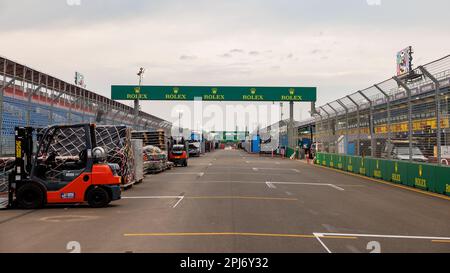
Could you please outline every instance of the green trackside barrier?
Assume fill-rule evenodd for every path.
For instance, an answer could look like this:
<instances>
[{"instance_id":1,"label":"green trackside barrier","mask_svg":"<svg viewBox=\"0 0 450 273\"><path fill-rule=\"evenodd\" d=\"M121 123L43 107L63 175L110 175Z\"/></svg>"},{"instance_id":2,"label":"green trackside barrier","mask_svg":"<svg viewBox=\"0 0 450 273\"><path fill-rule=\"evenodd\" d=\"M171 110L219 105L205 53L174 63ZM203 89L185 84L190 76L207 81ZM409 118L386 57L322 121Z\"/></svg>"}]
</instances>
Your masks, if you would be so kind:
<instances>
[{"instance_id":1,"label":"green trackside barrier","mask_svg":"<svg viewBox=\"0 0 450 273\"><path fill-rule=\"evenodd\" d=\"M323 153L317 154L317 160L316 164L359 174L391 182L421 189L450 196L450 166L440 166L424 163L420 163L395 160L379 159L368 157L351 156Z\"/></svg>"},{"instance_id":2,"label":"green trackside barrier","mask_svg":"<svg viewBox=\"0 0 450 273\"><path fill-rule=\"evenodd\" d=\"M446 166L437 166L436 169L436 177L434 186L434 190L436 193L445 194L450 196L450 167Z\"/></svg>"},{"instance_id":3,"label":"green trackside barrier","mask_svg":"<svg viewBox=\"0 0 450 273\"><path fill-rule=\"evenodd\" d=\"M322 157L321 155L322 161L321 160L320 165L325 166L325 167L328 166L327 160L328 158L328 154L322 153Z\"/></svg>"},{"instance_id":4,"label":"green trackside barrier","mask_svg":"<svg viewBox=\"0 0 450 273\"><path fill-rule=\"evenodd\" d=\"M435 189L436 167L435 165L415 163L408 163L408 180L407 184L412 187L414 187L425 190L434 191Z\"/></svg>"},{"instance_id":5,"label":"green trackside barrier","mask_svg":"<svg viewBox=\"0 0 450 273\"><path fill-rule=\"evenodd\" d=\"M408 176L407 178L408 170L408 165L409 163L403 161L393 160L386 160L387 178L384 180L389 181L399 184L408 185Z\"/></svg>"},{"instance_id":6,"label":"green trackside barrier","mask_svg":"<svg viewBox=\"0 0 450 273\"><path fill-rule=\"evenodd\" d=\"M356 160L354 156L346 156L345 169L345 170L349 172L353 172L354 168L354 163Z\"/></svg>"},{"instance_id":7,"label":"green trackside barrier","mask_svg":"<svg viewBox=\"0 0 450 273\"><path fill-rule=\"evenodd\" d=\"M344 168L346 160L346 156L344 155L337 155L337 157L335 167L336 168L340 170L344 170Z\"/></svg>"},{"instance_id":8,"label":"green trackside barrier","mask_svg":"<svg viewBox=\"0 0 450 273\"><path fill-rule=\"evenodd\" d=\"M321 153L317 153L316 155L315 162L314 163L318 165L322 164L321 163L322 154Z\"/></svg>"},{"instance_id":9,"label":"green trackside barrier","mask_svg":"<svg viewBox=\"0 0 450 273\"><path fill-rule=\"evenodd\" d=\"M365 157L358 157L359 159L359 174L368 176L369 172L370 162L369 158Z\"/></svg>"},{"instance_id":10,"label":"green trackside barrier","mask_svg":"<svg viewBox=\"0 0 450 273\"><path fill-rule=\"evenodd\" d=\"M370 176L378 179L382 179L388 181L390 181L390 177L388 175L387 166L387 162L386 160L374 158L370 160L370 166L369 170L370 172Z\"/></svg>"},{"instance_id":11,"label":"green trackside barrier","mask_svg":"<svg viewBox=\"0 0 450 273\"><path fill-rule=\"evenodd\" d=\"M346 155L342 155L343 159L343 163L342 170L347 171L348 171L348 165L349 157L351 156Z\"/></svg>"},{"instance_id":12,"label":"green trackside barrier","mask_svg":"<svg viewBox=\"0 0 450 273\"><path fill-rule=\"evenodd\" d=\"M360 173L361 161L361 157L357 156L353 156L352 159L352 165L353 173L358 174Z\"/></svg>"},{"instance_id":13,"label":"green trackside barrier","mask_svg":"<svg viewBox=\"0 0 450 273\"><path fill-rule=\"evenodd\" d=\"M337 155L333 154L328 154L328 158L327 161L328 165L326 166L333 168L334 168L334 164L335 156Z\"/></svg>"}]
</instances>

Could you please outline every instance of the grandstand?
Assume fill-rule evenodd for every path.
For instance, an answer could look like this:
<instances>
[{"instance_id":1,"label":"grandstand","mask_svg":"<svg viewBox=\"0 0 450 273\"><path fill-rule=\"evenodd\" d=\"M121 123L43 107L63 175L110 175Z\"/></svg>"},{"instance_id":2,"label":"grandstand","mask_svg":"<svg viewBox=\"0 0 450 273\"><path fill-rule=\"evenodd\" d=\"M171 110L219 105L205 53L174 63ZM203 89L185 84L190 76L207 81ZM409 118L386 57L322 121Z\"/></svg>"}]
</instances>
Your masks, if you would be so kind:
<instances>
[{"instance_id":1,"label":"grandstand","mask_svg":"<svg viewBox=\"0 0 450 273\"><path fill-rule=\"evenodd\" d=\"M0 155L13 155L14 126L23 126L43 127L53 124L90 123L131 126L138 130L145 130L149 131L161 129L170 134L172 123L142 111L139 114L139 119L135 121L133 108L98 94L16 62L0 56L0 130L1 134L0 149Z\"/></svg>"}]
</instances>

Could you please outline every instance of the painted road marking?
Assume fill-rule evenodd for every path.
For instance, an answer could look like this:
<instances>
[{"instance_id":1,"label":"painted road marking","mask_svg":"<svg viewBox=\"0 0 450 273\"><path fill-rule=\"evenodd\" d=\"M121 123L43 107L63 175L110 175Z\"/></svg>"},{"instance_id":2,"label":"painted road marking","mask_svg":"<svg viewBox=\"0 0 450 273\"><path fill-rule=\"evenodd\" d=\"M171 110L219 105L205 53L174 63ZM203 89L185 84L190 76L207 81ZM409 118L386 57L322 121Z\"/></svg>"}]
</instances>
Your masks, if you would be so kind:
<instances>
[{"instance_id":1,"label":"painted road marking","mask_svg":"<svg viewBox=\"0 0 450 273\"><path fill-rule=\"evenodd\" d=\"M264 200L283 201L298 201L298 199L296 198L284 198L268 197L248 196L190 196L188 197L184 197L187 199L239 199L258 200Z\"/></svg>"},{"instance_id":2,"label":"painted road marking","mask_svg":"<svg viewBox=\"0 0 450 273\"><path fill-rule=\"evenodd\" d=\"M270 182L266 182L266 184L269 188L276 189L276 186Z\"/></svg>"},{"instance_id":3,"label":"painted road marking","mask_svg":"<svg viewBox=\"0 0 450 273\"><path fill-rule=\"evenodd\" d=\"M179 173L167 172L163 174L172 175L198 175L203 176L201 175L205 173L200 172L189 172Z\"/></svg>"},{"instance_id":4,"label":"painted road marking","mask_svg":"<svg viewBox=\"0 0 450 273\"><path fill-rule=\"evenodd\" d=\"M450 243L450 240L432 240L433 243Z\"/></svg>"},{"instance_id":5,"label":"painted road marking","mask_svg":"<svg viewBox=\"0 0 450 273\"><path fill-rule=\"evenodd\" d=\"M256 168L252 168L254 172L255 171L258 171L260 169Z\"/></svg>"},{"instance_id":6,"label":"painted road marking","mask_svg":"<svg viewBox=\"0 0 450 273\"><path fill-rule=\"evenodd\" d=\"M197 175L200 177L204 176L204 174L206 173L202 172Z\"/></svg>"},{"instance_id":7,"label":"painted road marking","mask_svg":"<svg viewBox=\"0 0 450 273\"><path fill-rule=\"evenodd\" d=\"M330 238L330 236L337 236L360 238L360 237L373 238L379 238L402 239L408 239L427 240L431 240L431 242L435 243L439 242L440 243L450 243L450 237L442 237L424 236L420 236L398 235L390 235L368 234L358 234L336 233L313 233L316 238L328 253L332 253L330 250L320 238L325 239Z\"/></svg>"},{"instance_id":8,"label":"painted road marking","mask_svg":"<svg viewBox=\"0 0 450 273\"><path fill-rule=\"evenodd\" d=\"M298 201L298 199L296 198L278 198L274 197L254 196L187 196L181 195L179 196L135 196L121 197L124 199L181 199L234 199L239 199L260 200L265 200L286 201Z\"/></svg>"},{"instance_id":9,"label":"painted road marking","mask_svg":"<svg viewBox=\"0 0 450 273\"><path fill-rule=\"evenodd\" d=\"M180 198L179 199L174 205L173 208L176 208L180 202L184 199L184 196L180 196L182 197Z\"/></svg>"},{"instance_id":10,"label":"painted road marking","mask_svg":"<svg viewBox=\"0 0 450 273\"><path fill-rule=\"evenodd\" d=\"M281 237L302 238L306 238L313 239L317 236L306 234L287 234L265 233L260 233L238 232L176 232L172 233L127 233L122 235L127 237L140 236L165 236L169 237L176 236L248 236L269 237ZM324 238L331 239L356 239L358 238L346 236L328 236Z\"/></svg>"},{"instance_id":11,"label":"painted road marking","mask_svg":"<svg viewBox=\"0 0 450 273\"><path fill-rule=\"evenodd\" d=\"M125 199L178 199L184 197L182 196L123 196L120 198Z\"/></svg>"},{"instance_id":12,"label":"painted road marking","mask_svg":"<svg viewBox=\"0 0 450 273\"><path fill-rule=\"evenodd\" d=\"M300 171L296 169L291 169L295 172L300 173Z\"/></svg>"},{"instance_id":13,"label":"painted road marking","mask_svg":"<svg viewBox=\"0 0 450 273\"><path fill-rule=\"evenodd\" d=\"M325 183L316 183L292 182L279 182L269 181L270 183L275 184L295 185L301 185L318 186L326 186L331 187L340 191L345 191L344 189L333 184Z\"/></svg>"},{"instance_id":14,"label":"painted road marking","mask_svg":"<svg viewBox=\"0 0 450 273\"><path fill-rule=\"evenodd\" d=\"M411 191L418 193L435 197L446 200L450 200L450 197L448 196L443 195L435 193L425 191L414 188L413 188L398 184L394 184L394 183L381 180L357 174L344 171L336 169L333 169L326 167L314 164L308 164L304 162L298 161L304 164L311 165L315 167L317 167L329 170L352 176L357 177L379 183Z\"/></svg>"}]
</instances>

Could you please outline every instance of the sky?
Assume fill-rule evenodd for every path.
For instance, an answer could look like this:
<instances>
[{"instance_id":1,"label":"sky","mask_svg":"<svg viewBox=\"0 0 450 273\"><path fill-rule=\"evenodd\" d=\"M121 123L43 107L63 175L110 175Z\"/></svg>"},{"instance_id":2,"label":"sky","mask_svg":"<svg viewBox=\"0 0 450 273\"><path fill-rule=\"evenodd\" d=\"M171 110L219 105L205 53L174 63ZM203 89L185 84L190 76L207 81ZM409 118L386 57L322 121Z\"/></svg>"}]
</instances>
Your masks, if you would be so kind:
<instances>
[{"instance_id":1,"label":"sky","mask_svg":"<svg viewBox=\"0 0 450 273\"><path fill-rule=\"evenodd\" d=\"M395 74L395 54L406 46L414 46L414 64L420 65L449 54L450 32L448 17L450 0L413 1L399 0L289 0L183 0L177 1L109 0L0 0L0 55L72 83L75 70L84 74L88 89L109 97L111 84L137 84L136 73L141 66L146 68L144 85L245 85L268 86L315 86L319 89L317 105L321 105L382 81ZM194 103L144 101L141 110L177 123L177 109L192 109ZM309 104L296 102L294 118L300 120L308 118ZM218 103L219 108L226 109L226 104L243 105L239 103ZM288 117L288 104L283 108L284 117ZM272 103L260 104L268 106Z\"/></svg>"}]
</instances>

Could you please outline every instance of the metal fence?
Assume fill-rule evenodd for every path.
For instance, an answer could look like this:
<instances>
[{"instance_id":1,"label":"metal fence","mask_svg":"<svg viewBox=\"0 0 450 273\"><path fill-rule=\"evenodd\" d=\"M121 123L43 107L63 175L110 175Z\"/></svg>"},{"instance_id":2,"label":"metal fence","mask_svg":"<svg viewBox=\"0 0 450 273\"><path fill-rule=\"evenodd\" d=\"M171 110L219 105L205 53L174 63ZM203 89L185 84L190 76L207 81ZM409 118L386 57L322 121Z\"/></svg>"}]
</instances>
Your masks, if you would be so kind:
<instances>
[{"instance_id":1,"label":"metal fence","mask_svg":"<svg viewBox=\"0 0 450 273\"><path fill-rule=\"evenodd\" d=\"M172 123L141 111L137 120L133 108L75 85L69 83L0 56L0 156L13 154L14 144L14 126L23 126L43 127L53 124L65 124L91 122L102 124L131 126L138 130L165 129L169 135Z\"/></svg>"},{"instance_id":2,"label":"metal fence","mask_svg":"<svg viewBox=\"0 0 450 273\"><path fill-rule=\"evenodd\" d=\"M319 152L353 155L434 163L450 165L450 128L449 124L450 78L450 54L448 56L419 67L406 77L394 77L317 108L314 118L316 129L315 141Z\"/></svg>"}]
</instances>

